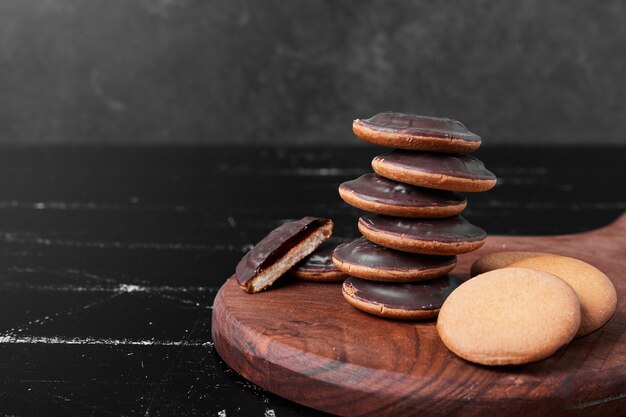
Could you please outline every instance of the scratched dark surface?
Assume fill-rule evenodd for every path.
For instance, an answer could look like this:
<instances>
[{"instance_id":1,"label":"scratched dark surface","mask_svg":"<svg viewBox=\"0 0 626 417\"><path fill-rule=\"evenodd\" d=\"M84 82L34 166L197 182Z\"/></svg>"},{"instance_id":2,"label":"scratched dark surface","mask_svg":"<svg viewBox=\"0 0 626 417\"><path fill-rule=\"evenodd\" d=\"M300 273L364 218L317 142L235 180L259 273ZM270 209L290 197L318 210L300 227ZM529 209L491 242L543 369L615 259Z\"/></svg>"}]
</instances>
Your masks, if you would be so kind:
<instances>
[{"instance_id":1,"label":"scratched dark surface","mask_svg":"<svg viewBox=\"0 0 626 417\"><path fill-rule=\"evenodd\" d=\"M335 235L355 236L358 211L342 203L336 190L339 183L368 171L369 159L381 149L368 146L347 148L244 148L222 147L188 148L2 148L0 155L0 414L15 416L48 415L113 416L123 415L238 416L304 416L318 413L268 393L236 375L218 358L211 340L211 305L218 288L231 274L244 251L282 221L308 215L329 216L336 221ZM584 231L604 225L626 210L626 191L622 183L626 175L626 148L491 148L481 149L477 154L499 178L499 186L487 193L470 195L465 217L494 234L548 234Z\"/></svg>"}]
</instances>

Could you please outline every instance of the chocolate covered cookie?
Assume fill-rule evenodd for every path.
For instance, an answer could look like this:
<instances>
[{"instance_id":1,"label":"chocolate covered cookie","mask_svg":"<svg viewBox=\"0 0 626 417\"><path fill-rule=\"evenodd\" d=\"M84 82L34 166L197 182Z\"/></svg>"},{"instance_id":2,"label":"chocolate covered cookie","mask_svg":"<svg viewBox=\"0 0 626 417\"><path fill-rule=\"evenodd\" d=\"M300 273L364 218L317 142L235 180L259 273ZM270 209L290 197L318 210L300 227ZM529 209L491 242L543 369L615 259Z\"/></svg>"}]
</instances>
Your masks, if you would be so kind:
<instances>
[{"instance_id":1,"label":"chocolate covered cookie","mask_svg":"<svg viewBox=\"0 0 626 417\"><path fill-rule=\"evenodd\" d=\"M415 150L454 153L463 153L475 151L481 144L481 138L467 129L462 123L451 119L392 112L382 112L368 119L356 119L353 123L353 130L356 136L365 141L387 147Z\"/></svg>"},{"instance_id":2,"label":"chocolate covered cookie","mask_svg":"<svg viewBox=\"0 0 626 417\"><path fill-rule=\"evenodd\" d=\"M390 248L409 252L438 255L454 255L469 252L479 248L486 242L486 234L484 230L477 226L471 224L460 215L439 219L414 219L393 217L377 215L367 215L360 218L358 222L359 231L368 239L380 245Z\"/></svg>"},{"instance_id":3,"label":"chocolate covered cookie","mask_svg":"<svg viewBox=\"0 0 626 417\"><path fill-rule=\"evenodd\" d=\"M383 247L372 242L362 237L353 241L339 245L333 253L333 261L339 269L349 275L369 280L395 282L403 282L423 280L435 278L446 274L452 270L456 264L456 256L440 256L409 253Z\"/></svg>"},{"instance_id":4,"label":"chocolate covered cookie","mask_svg":"<svg viewBox=\"0 0 626 417\"><path fill-rule=\"evenodd\" d=\"M339 194L344 201L353 206L366 211L379 214L404 217L415 217L430 218L447 217L458 214L464 210L467 204L466 198L456 192L424 188L402 183L382 177L373 173L368 173L354 180L342 183L339 187Z\"/></svg>"},{"instance_id":5,"label":"chocolate covered cookie","mask_svg":"<svg viewBox=\"0 0 626 417\"><path fill-rule=\"evenodd\" d=\"M418 320L431 319L437 316L442 305L449 294L464 281L450 274L432 280L408 283L397 283L377 282L351 277L344 281L342 290L344 298L353 306L368 313L383 317L395 319L413 319Z\"/></svg>"},{"instance_id":6,"label":"chocolate covered cookie","mask_svg":"<svg viewBox=\"0 0 626 417\"><path fill-rule=\"evenodd\" d=\"M333 221L327 219L311 217L305 217L300 220L286 223L273 230L250 250L241 260L236 267L236 279L243 290L250 293L255 293L263 290L271 285L298 262L311 253L325 240L332 234Z\"/></svg>"},{"instance_id":7,"label":"chocolate covered cookie","mask_svg":"<svg viewBox=\"0 0 626 417\"><path fill-rule=\"evenodd\" d=\"M469 155L455 154L439 154L435 153L411 151L397 149L385 155L376 156L372 161L372 166L375 172L384 177L404 183L430 188L454 191L477 192L486 191L496 186L496 176L486 168L481 161Z\"/></svg>"},{"instance_id":8,"label":"chocolate covered cookie","mask_svg":"<svg viewBox=\"0 0 626 417\"><path fill-rule=\"evenodd\" d=\"M323 282L342 281L349 276L336 266L333 260L333 252L338 245L347 242L347 239L331 237L320 245L318 248L293 267L289 272L293 276L300 279L310 281Z\"/></svg>"}]
</instances>

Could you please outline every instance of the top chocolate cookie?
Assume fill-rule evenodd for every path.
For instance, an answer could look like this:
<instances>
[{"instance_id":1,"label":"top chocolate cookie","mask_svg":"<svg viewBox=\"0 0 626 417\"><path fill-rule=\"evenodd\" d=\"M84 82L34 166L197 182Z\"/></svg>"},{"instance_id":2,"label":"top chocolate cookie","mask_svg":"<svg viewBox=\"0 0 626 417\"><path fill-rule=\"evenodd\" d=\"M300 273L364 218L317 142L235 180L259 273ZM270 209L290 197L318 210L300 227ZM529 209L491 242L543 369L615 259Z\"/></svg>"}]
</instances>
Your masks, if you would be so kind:
<instances>
[{"instance_id":1,"label":"top chocolate cookie","mask_svg":"<svg viewBox=\"0 0 626 417\"><path fill-rule=\"evenodd\" d=\"M481 144L481 138L467 129L463 124L455 120L450 119L391 112L382 112L368 119L356 119L353 123L353 130L356 136L365 141L383 146L403 149L453 153L467 153L476 150Z\"/></svg>"}]
</instances>

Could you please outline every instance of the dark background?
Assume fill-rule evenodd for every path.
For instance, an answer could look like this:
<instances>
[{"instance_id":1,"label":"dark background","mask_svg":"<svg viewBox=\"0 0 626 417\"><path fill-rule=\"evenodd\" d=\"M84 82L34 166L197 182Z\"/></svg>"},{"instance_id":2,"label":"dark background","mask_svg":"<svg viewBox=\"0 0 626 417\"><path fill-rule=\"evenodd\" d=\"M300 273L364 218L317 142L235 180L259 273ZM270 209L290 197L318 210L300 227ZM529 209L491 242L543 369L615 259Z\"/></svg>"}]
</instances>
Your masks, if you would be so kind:
<instances>
[{"instance_id":1,"label":"dark background","mask_svg":"<svg viewBox=\"0 0 626 417\"><path fill-rule=\"evenodd\" d=\"M606 225L626 210L624 190L626 147L595 146L626 144L626 24L626 2L485 1L157 0L0 0L0 146L0 205L0 415L299 416L321 415L270 393L240 377L221 360L211 340L211 310L216 293L245 252L281 222L310 214L333 218L336 236L354 236L359 212L337 196L337 185L370 170L370 160L382 149L356 141L351 132L351 120L389 110L453 117L484 137L484 145L476 154L499 178L493 191L472 195L464 217L493 234L554 234L578 232Z\"/></svg>"},{"instance_id":2,"label":"dark background","mask_svg":"<svg viewBox=\"0 0 626 417\"><path fill-rule=\"evenodd\" d=\"M444 2L376 0L349 1L219 0L5 0L0 3L0 143L179 144L357 144L350 131L352 119L388 110L453 117L465 123L471 130L483 136L486 144L624 144L626 127L626 58L626 3L621 1L448 1Z\"/></svg>"}]
</instances>

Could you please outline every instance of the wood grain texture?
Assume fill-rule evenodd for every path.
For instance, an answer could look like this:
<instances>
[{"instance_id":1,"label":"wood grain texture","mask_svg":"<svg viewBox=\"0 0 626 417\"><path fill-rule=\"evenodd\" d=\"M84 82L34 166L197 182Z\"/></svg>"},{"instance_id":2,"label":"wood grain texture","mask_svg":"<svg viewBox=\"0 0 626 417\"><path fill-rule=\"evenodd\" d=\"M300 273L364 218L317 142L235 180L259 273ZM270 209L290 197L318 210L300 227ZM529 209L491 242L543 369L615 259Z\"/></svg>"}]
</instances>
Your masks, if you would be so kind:
<instances>
[{"instance_id":1,"label":"wood grain texture","mask_svg":"<svg viewBox=\"0 0 626 417\"><path fill-rule=\"evenodd\" d=\"M340 415L394 416L399 415L464 416L504 413L509 416L601 416L622 415L626 407L626 213L611 225L594 231L570 235L522 237L518 236L491 236L481 250L460 257L454 273L467 276L470 265L479 256L499 250L546 251L579 258L596 266L607 274L618 291L618 310L607 325L598 331L575 341L545 361L518 367L488 368L465 362L446 349L437 334L434 323L401 322L382 319L357 311L342 299L340 285L288 281L265 293L250 295L240 290L232 277L223 285L214 302L212 330L216 350L232 368L251 381L275 393L310 407Z\"/></svg>"}]
</instances>

